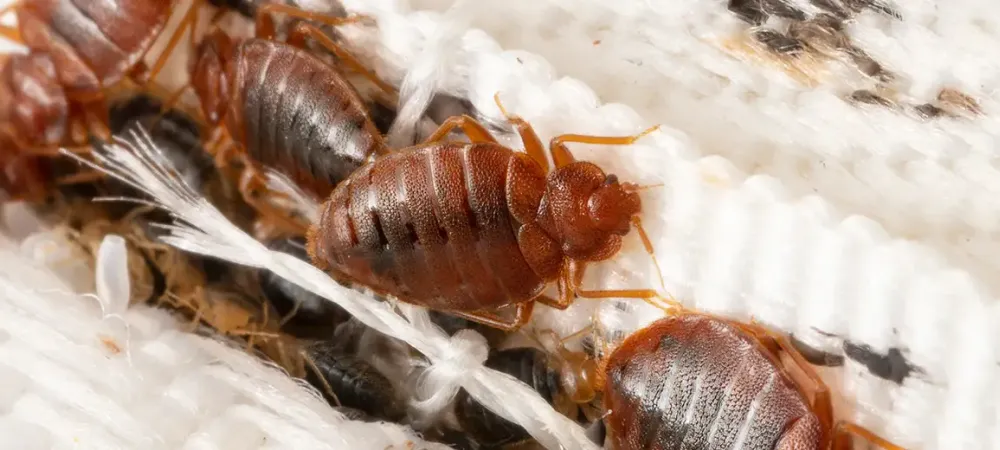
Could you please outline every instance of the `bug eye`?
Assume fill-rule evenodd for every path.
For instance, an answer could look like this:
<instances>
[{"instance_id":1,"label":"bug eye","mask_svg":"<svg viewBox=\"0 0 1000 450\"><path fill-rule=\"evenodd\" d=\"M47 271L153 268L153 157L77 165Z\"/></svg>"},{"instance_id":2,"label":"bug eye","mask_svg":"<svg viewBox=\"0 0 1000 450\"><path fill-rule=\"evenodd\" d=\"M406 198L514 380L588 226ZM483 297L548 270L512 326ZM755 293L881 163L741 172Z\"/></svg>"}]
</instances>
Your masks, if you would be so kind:
<instances>
[{"instance_id":1,"label":"bug eye","mask_svg":"<svg viewBox=\"0 0 1000 450\"><path fill-rule=\"evenodd\" d=\"M604 185L610 185L618 183L618 179L616 175L612 174L608 175L607 176Z\"/></svg>"}]
</instances>

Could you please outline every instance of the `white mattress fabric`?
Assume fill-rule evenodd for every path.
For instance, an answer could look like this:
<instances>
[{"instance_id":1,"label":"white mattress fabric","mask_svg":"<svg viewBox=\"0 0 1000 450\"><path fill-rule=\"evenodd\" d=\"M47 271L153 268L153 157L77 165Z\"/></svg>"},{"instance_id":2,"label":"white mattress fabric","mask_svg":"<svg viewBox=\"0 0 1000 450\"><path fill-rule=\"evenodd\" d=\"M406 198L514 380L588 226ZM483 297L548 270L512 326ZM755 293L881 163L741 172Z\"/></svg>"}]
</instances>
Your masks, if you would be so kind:
<instances>
[{"instance_id":1,"label":"white mattress fabric","mask_svg":"<svg viewBox=\"0 0 1000 450\"><path fill-rule=\"evenodd\" d=\"M345 29L345 34L386 80L402 86L403 115L396 131L405 129L436 89L466 96L484 116L503 121L492 97L498 92L506 109L530 121L544 141L557 134L628 135L660 123L663 128L630 147L572 146L578 158L594 161L624 180L664 187L643 192L643 224L652 238L667 293L691 307L776 327L821 350L849 355L844 366L823 371L836 395L839 416L859 423L910 449L1000 449L996 297L1000 283L991 276L1000 263L995 241L1000 205L994 195L1000 185L996 162L999 9L982 0L892 4L893 15L869 6L853 16L844 33L891 77L877 84L836 58L793 69L757 54L735 51L752 30L720 1L509 0L504 2L345 0L348 10L375 16L378 30ZM579 429L533 403L497 401L508 380L476 367L483 354L473 338L449 340L418 322L393 324L401 337L429 356L437 372L424 386L447 397L459 384L528 428L547 447L589 448ZM356 294L289 268L293 262L240 248L242 241L196 202L176 196L177 187L164 186L156 194L165 204L194 218L195 231L178 234L171 242L186 248L268 268L330 297L376 329L395 321ZM567 334L580 328L600 309L605 325L631 330L657 318L658 311L636 302L623 314L609 302L581 301L564 313L539 307L533 327ZM636 237L630 236L620 257L589 272L586 285L613 288L658 288L659 279ZM24 387L3 401L48 410L54 419L32 422L42 428L65 424L98 436L127 436L151 418L137 417L130 422L79 419L79 408L66 411L38 401L37 383L5 384ZM13 320L1 327L11 337L2 345L21 356L11 374L47 358L24 342L44 342L55 352L79 341L51 336L38 341ZM979 115L922 119L915 107L933 102L944 87L977 99ZM890 92L898 109L856 105L843 99L858 88ZM859 347L871 354L896 354L897 383L865 366ZM326 415L297 416L294 428L306 439L325 428ZM94 392L86 384L64 383L60 396L85 399ZM141 164L123 152L110 156L141 178ZM807 19L824 11L815 4L794 0ZM782 31L789 21L775 18L762 26ZM91 369L106 376L112 363L99 361ZM6 304L15 305L20 291L4 290ZM57 315L63 306L39 307L37 314ZM272 448L313 448L271 441ZM264 401L252 396L244 404L257 409ZM146 310L127 313L152 318L157 313ZM17 408L8 408L8 418L21 419ZM218 439L212 448L235 448Z\"/></svg>"}]
</instances>

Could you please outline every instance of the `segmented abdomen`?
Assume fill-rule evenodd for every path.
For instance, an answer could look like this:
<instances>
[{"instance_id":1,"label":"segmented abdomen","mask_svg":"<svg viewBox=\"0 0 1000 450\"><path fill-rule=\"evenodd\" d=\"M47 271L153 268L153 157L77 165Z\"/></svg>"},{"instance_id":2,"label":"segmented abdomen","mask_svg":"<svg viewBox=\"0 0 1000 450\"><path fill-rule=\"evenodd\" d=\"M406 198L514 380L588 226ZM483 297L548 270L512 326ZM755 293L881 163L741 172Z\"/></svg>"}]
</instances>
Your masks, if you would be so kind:
<instances>
[{"instance_id":1,"label":"segmented abdomen","mask_svg":"<svg viewBox=\"0 0 1000 450\"><path fill-rule=\"evenodd\" d=\"M229 118L242 123L244 148L250 157L256 161L284 172L300 185L324 197L341 181L365 163L370 155L384 147L378 131L371 123L355 90L331 66L300 50L284 44L251 38L240 45L234 58L233 91L236 95L235 109L230 112L242 116Z\"/></svg>"},{"instance_id":2,"label":"segmented abdomen","mask_svg":"<svg viewBox=\"0 0 1000 450\"><path fill-rule=\"evenodd\" d=\"M404 412L391 382L372 365L339 348L336 343L328 341L320 341L304 347L305 353L310 360L306 364L306 380L320 391L333 404L357 409L374 416L391 420L398 420L403 416Z\"/></svg>"},{"instance_id":3,"label":"segmented abdomen","mask_svg":"<svg viewBox=\"0 0 1000 450\"><path fill-rule=\"evenodd\" d=\"M701 315L685 315L663 319L629 337L608 361L604 406L612 410L607 422L617 450L660 449L737 449L758 450L786 448L819 448L821 432L819 422L792 381L768 357L756 342L728 323Z\"/></svg>"},{"instance_id":4,"label":"segmented abdomen","mask_svg":"<svg viewBox=\"0 0 1000 450\"><path fill-rule=\"evenodd\" d=\"M546 284L529 266L521 252L515 234L516 220L510 216L506 191L509 179L524 161L510 150L495 144L444 143L405 151L380 158L358 171L336 188L323 208L321 222L311 233L309 246L316 265L344 274L358 282L406 301L442 310L472 311L495 308L532 299Z\"/></svg>"},{"instance_id":5,"label":"segmented abdomen","mask_svg":"<svg viewBox=\"0 0 1000 450\"><path fill-rule=\"evenodd\" d=\"M95 93L119 81L141 59L165 26L177 2L168 0L116 0L104 1L82 0L31 0L21 4L17 12L18 23L25 45L33 51L49 53L56 63L60 80L70 93Z\"/></svg>"}]
</instances>

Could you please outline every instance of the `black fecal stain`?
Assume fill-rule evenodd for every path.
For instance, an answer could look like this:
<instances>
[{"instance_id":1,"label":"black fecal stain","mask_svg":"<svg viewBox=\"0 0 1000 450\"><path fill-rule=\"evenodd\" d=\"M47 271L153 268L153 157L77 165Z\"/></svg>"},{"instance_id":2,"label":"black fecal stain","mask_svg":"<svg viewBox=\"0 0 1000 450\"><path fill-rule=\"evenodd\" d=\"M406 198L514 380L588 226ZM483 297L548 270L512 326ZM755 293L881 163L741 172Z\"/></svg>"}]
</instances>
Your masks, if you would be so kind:
<instances>
[{"instance_id":1,"label":"black fecal stain","mask_svg":"<svg viewBox=\"0 0 1000 450\"><path fill-rule=\"evenodd\" d=\"M795 20L805 20L806 17L804 12L781 0L730 0L726 8L742 20L753 25L761 25L771 16L775 16Z\"/></svg>"},{"instance_id":2,"label":"black fecal stain","mask_svg":"<svg viewBox=\"0 0 1000 450\"><path fill-rule=\"evenodd\" d=\"M753 38L766 46L771 51L778 54L789 55L796 55L802 52L803 46L801 42L793 38L773 30L762 29L753 32Z\"/></svg>"},{"instance_id":3,"label":"black fecal stain","mask_svg":"<svg viewBox=\"0 0 1000 450\"><path fill-rule=\"evenodd\" d=\"M888 2L877 0L844 0L843 3L854 11L858 13L865 9L867 9L889 16L898 20L902 20L901 14Z\"/></svg>"},{"instance_id":4,"label":"black fecal stain","mask_svg":"<svg viewBox=\"0 0 1000 450\"><path fill-rule=\"evenodd\" d=\"M908 361L899 348L892 347L884 354L879 353L866 344L858 344L845 340L843 346L844 353L848 358L865 366L871 374L899 385L913 373L923 373L921 369Z\"/></svg>"},{"instance_id":5,"label":"black fecal stain","mask_svg":"<svg viewBox=\"0 0 1000 450\"><path fill-rule=\"evenodd\" d=\"M763 24L767 17L757 0L730 0L728 6L728 10L745 22L755 25L759 25Z\"/></svg>"},{"instance_id":6,"label":"black fecal stain","mask_svg":"<svg viewBox=\"0 0 1000 450\"><path fill-rule=\"evenodd\" d=\"M928 103L914 107L914 111L922 118L927 119L936 118L945 115L944 110L934 105Z\"/></svg>"},{"instance_id":7,"label":"black fecal stain","mask_svg":"<svg viewBox=\"0 0 1000 450\"><path fill-rule=\"evenodd\" d=\"M890 108L894 106L892 101L869 90L856 90L849 95L849 100L856 103L861 103L880 106Z\"/></svg>"},{"instance_id":8,"label":"black fecal stain","mask_svg":"<svg viewBox=\"0 0 1000 450\"><path fill-rule=\"evenodd\" d=\"M827 367L838 367L844 365L844 356L827 352L813 347L801 341L793 333L789 339L792 345L803 357L806 361L813 365Z\"/></svg>"}]
</instances>

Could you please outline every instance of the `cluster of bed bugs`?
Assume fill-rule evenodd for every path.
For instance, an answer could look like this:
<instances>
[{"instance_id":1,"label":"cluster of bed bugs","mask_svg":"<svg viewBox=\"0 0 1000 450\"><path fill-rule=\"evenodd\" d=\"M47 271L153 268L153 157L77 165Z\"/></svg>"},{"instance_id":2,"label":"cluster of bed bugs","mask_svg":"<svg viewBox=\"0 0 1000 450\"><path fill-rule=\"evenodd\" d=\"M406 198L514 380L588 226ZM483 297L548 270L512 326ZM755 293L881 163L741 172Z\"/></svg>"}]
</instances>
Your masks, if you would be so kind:
<instances>
[{"instance_id":1,"label":"cluster of bed bugs","mask_svg":"<svg viewBox=\"0 0 1000 450\"><path fill-rule=\"evenodd\" d=\"M393 121L395 91L349 51L335 27L353 23L371 27L369 18L350 14L335 0L196 0L183 9L179 1L127 0L100 2L37 0L14 5L18 26L0 29L0 34L27 46L27 54L6 56L0 78L0 158L5 170L0 184L9 199L33 202L90 253L108 232L126 236L136 288L133 301L166 307L187 318L195 329L224 334L311 384L331 405L353 420L407 421L410 416L404 370L382 371L367 338L393 341L364 327L342 308L271 273L243 269L208 258L195 258L156 242L152 223L172 220L147 206L83 205L98 196L143 196L142 192L69 163L58 149L83 155L106 144L110 137L141 126L174 168L174 174L273 249L309 261L344 285L366 288L376 302L389 298L429 308L433 322L450 334L468 328L483 333L492 349L485 365L523 381L562 414L590 428L595 440L617 450L676 448L849 448L854 435L889 450L900 448L858 426L834 421L827 389L785 337L755 325L679 309L627 337L615 347L591 345L590 351L569 349L566 338L524 329L536 303L564 310L578 298L625 298L672 306L656 289L594 290L581 286L586 268L617 256L626 237L635 234L652 257L653 247L642 226L640 187L573 156L566 144L631 145L656 128L630 136L604 137L569 134L554 137L546 148L530 124L495 104L523 143L524 152L499 144L497 124L475 119L469 101L443 94L436 99L439 129L411 147L393 149L384 138ZM499 417L461 390L448 417L421 430L460 449L523 448L533 442L524 429ZM808 17L783 2L731 2L730 9L755 26L774 16L793 21L786 32L757 29L755 39L777 53L847 49L834 23ZM268 170L283 173L298 188L323 202L316 222L283 207L282 194L271 189L264 176ZM187 48L186 84L168 93L156 83L173 51ZM882 3L823 3L830 17L843 21L863 6L892 14ZM253 24L254 37L238 38L219 25L227 15ZM536 347L503 347L515 333L532 333ZM943 92L939 102L975 109L974 101ZM168 41L150 67L143 58L161 37ZM358 75L379 92L366 95L346 73ZM173 13L182 17L176 32L163 32ZM198 102L185 105L184 92L193 92ZM199 29L200 17L211 17L208 29ZM543 292L554 283L555 297Z\"/></svg>"}]
</instances>

